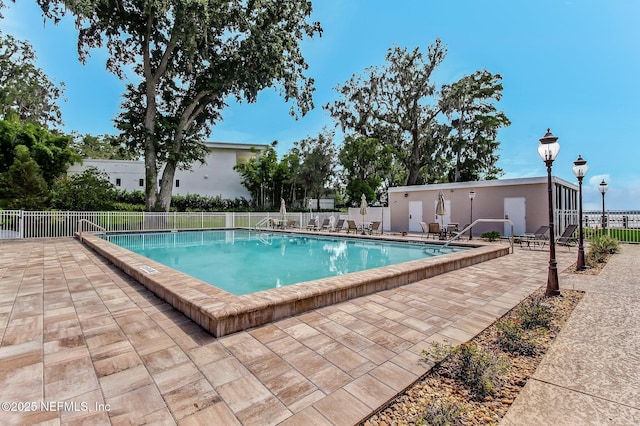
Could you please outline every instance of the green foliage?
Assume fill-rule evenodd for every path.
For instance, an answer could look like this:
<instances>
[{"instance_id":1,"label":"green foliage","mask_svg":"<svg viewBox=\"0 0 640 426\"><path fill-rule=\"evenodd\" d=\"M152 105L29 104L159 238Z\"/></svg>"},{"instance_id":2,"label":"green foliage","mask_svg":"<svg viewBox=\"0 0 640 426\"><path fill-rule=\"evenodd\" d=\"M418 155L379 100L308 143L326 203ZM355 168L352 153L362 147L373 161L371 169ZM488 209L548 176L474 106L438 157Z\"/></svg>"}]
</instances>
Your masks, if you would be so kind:
<instances>
[{"instance_id":1,"label":"green foliage","mask_svg":"<svg viewBox=\"0 0 640 426\"><path fill-rule=\"evenodd\" d=\"M62 210L87 211L106 211L113 210L116 191L114 185L110 182L106 173L100 171L95 168L88 168L79 175L63 176L59 178L54 182L51 193L51 208Z\"/></svg>"},{"instance_id":2,"label":"green foliage","mask_svg":"<svg viewBox=\"0 0 640 426\"><path fill-rule=\"evenodd\" d=\"M501 83L502 77L483 70L464 77L454 84L443 86L441 104L444 112L451 120L452 133L449 138L448 147L449 153L455 160L455 168L449 171L449 180L457 182L477 180L496 179L503 171L496 166L499 157L497 153L500 143L496 140L498 130L502 127L510 126L510 122L504 113L496 109L495 104L501 99L503 87Z\"/></svg>"},{"instance_id":3,"label":"green foliage","mask_svg":"<svg viewBox=\"0 0 640 426\"><path fill-rule=\"evenodd\" d=\"M490 232L485 232L480 235L481 237L487 239L492 242L500 238L500 233L496 231L488 231Z\"/></svg>"},{"instance_id":4,"label":"green foliage","mask_svg":"<svg viewBox=\"0 0 640 426\"><path fill-rule=\"evenodd\" d=\"M600 236L593 238L590 242L590 250L595 251L606 254L612 254L616 253L619 249L619 242L615 239L606 235L604 236Z\"/></svg>"},{"instance_id":5,"label":"green foliage","mask_svg":"<svg viewBox=\"0 0 640 426\"><path fill-rule=\"evenodd\" d=\"M89 134L81 135L73 134L72 146L79 154L82 158L101 159L126 160L134 160L140 157L140 153L136 152L131 152L121 138L111 135L104 135L94 136Z\"/></svg>"},{"instance_id":6,"label":"green foliage","mask_svg":"<svg viewBox=\"0 0 640 426\"><path fill-rule=\"evenodd\" d=\"M432 344L430 349L422 350L424 360L440 361L444 359L440 367L448 376L460 381L469 388L475 397L480 400L489 395L494 395L502 383L502 376L508 368L508 363L501 358L477 345L464 343L455 347L448 344L444 345L436 342Z\"/></svg>"},{"instance_id":7,"label":"green foliage","mask_svg":"<svg viewBox=\"0 0 640 426\"><path fill-rule=\"evenodd\" d=\"M22 145L18 145L15 149L14 160L6 172L0 174L0 208L9 209L36 210L42 210L46 207L48 199L48 188L37 163L31 157L28 148Z\"/></svg>"},{"instance_id":8,"label":"green foliage","mask_svg":"<svg viewBox=\"0 0 640 426\"><path fill-rule=\"evenodd\" d=\"M329 132L325 131L314 138L310 137L294 143L292 153L300 159L299 176L299 182L301 186L305 191L305 198L316 198L318 203L315 209L319 210L319 200L325 192L325 189L335 176L335 168L336 148L333 142L333 132Z\"/></svg>"},{"instance_id":9,"label":"green foliage","mask_svg":"<svg viewBox=\"0 0 640 426\"><path fill-rule=\"evenodd\" d=\"M112 1L72 2L57 0L44 0L39 3L47 17L58 19L66 13L74 14L79 31L78 48L81 61L85 61L91 48L106 46L108 52L107 69L123 78L128 67L137 75L139 83L127 85L121 114L115 120L116 126L125 136L131 151L144 153L146 172L146 205L148 210L169 211L175 170L189 168L193 162L203 160L205 151L202 141L209 136L212 127L221 117L228 100L255 102L260 91L270 87L279 87L286 101L293 101L291 113L305 115L312 107L313 80L304 74L308 67L300 49L300 42L321 32L320 23L307 21L313 12L311 2L304 0L268 0L254 1L232 0L224 2L200 1L152 2L140 0L121 2L115 7Z\"/></svg>"},{"instance_id":10,"label":"green foliage","mask_svg":"<svg viewBox=\"0 0 640 426\"><path fill-rule=\"evenodd\" d=\"M412 51L397 46L388 49L385 66L367 68L362 76L355 75L348 81L337 88L341 98L325 107L342 128L365 138L375 138L392 150L394 164L392 178L394 184L409 185L449 181L451 173L455 178L494 177L501 173L496 164L498 158L496 154L499 144L495 139L499 128L509 124L507 117L493 106L501 97L502 88L501 76L484 71L479 71L439 90L431 80L432 73L443 61L446 55L446 49L437 38L424 55L417 47ZM404 182L394 181L402 177Z\"/></svg>"},{"instance_id":11,"label":"green foliage","mask_svg":"<svg viewBox=\"0 0 640 426\"><path fill-rule=\"evenodd\" d=\"M5 35L0 30L0 119L8 119L12 116L16 116L20 121L33 123L44 127L62 125L61 113L57 103L64 91L64 83L57 84L51 80L40 68L36 67L36 57L31 45L27 42L18 40L9 35Z\"/></svg>"},{"instance_id":12,"label":"green foliage","mask_svg":"<svg viewBox=\"0 0 640 426\"><path fill-rule=\"evenodd\" d=\"M342 169L341 176L346 185L345 191L348 200L353 204L357 204L360 200L361 194L365 194L368 201L377 200L384 189L382 186L384 177L387 177L385 184L388 186L392 167L392 152L389 146L382 145L377 139L347 136L344 141L338 154L338 159Z\"/></svg>"},{"instance_id":13,"label":"green foliage","mask_svg":"<svg viewBox=\"0 0 640 426\"><path fill-rule=\"evenodd\" d=\"M498 333L497 337L497 341L501 348L506 351L515 354L527 356L535 355L537 353L538 349L524 334L522 325L518 319L505 318L496 321L495 325Z\"/></svg>"},{"instance_id":14,"label":"green foliage","mask_svg":"<svg viewBox=\"0 0 640 426\"><path fill-rule=\"evenodd\" d=\"M520 322L521 326L525 329L533 329L538 327L549 328L553 317L551 305L541 297L536 297L529 299L518 308L516 312L516 315Z\"/></svg>"},{"instance_id":15,"label":"green foliage","mask_svg":"<svg viewBox=\"0 0 640 426\"><path fill-rule=\"evenodd\" d=\"M466 409L466 405L455 402L428 397L426 400L425 405L416 421L416 425L423 426L460 426L464 424L462 416Z\"/></svg>"},{"instance_id":16,"label":"green foliage","mask_svg":"<svg viewBox=\"0 0 640 426\"><path fill-rule=\"evenodd\" d=\"M47 184L51 186L55 178L64 174L70 165L80 160L79 156L70 145L71 137L51 132L41 126L31 123L23 123L13 120L0 120L0 173L7 171L15 159L15 148L19 145L26 147L29 151L31 158L36 161Z\"/></svg>"},{"instance_id":17,"label":"green foliage","mask_svg":"<svg viewBox=\"0 0 640 426\"><path fill-rule=\"evenodd\" d=\"M600 235L598 236L594 236L590 241L589 250L586 257L587 263L593 265L599 263L605 263L607 259L608 255L616 253L619 249L619 241L606 235Z\"/></svg>"}]
</instances>

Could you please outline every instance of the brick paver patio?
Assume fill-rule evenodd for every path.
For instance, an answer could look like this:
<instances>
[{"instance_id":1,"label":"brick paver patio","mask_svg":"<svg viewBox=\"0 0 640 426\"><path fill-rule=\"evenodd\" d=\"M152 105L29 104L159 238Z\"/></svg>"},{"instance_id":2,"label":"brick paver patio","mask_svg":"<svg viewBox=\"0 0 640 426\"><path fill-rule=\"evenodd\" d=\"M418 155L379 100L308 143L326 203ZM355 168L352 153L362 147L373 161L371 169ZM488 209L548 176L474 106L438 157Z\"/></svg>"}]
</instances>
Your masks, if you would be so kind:
<instances>
[{"instance_id":1,"label":"brick paver patio","mask_svg":"<svg viewBox=\"0 0 640 426\"><path fill-rule=\"evenodd\" d=\"M358 422L422 376L430 366L420 363L420 351L433 341L448 340L453 343L467 341L546 282L548 251L515 248L514 254L414 283L219 338L212 336L75 239L55 239L0 242L0 397L3 403L2 424L142 424L349 425ZM558 249L559 271L575 261L576 250Z\"/></svg>"}]
</instances>

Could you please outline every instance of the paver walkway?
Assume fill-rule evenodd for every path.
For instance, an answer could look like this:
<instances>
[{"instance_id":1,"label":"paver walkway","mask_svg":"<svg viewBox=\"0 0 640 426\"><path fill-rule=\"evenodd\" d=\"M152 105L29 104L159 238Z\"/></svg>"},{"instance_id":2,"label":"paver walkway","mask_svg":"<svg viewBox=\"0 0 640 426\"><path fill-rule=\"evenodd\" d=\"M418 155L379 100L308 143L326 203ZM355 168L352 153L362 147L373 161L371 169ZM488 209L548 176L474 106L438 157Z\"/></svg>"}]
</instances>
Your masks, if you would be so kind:
<instances>
[{"instance_id":1,"label":"paver walkway","mask_svg":"<svg viewBox=\"0 0 640 426\"><path fill-rule=\"evenodd\" d=\"M564 277L562 283L566 287L586 291L585 296L575 310L531 379L527 383L501 423L506 426L553 425L640 425L640 245L624 244L620 254L614 255L600 274L596 276L574 274Z\"/></svg>"},{"instance_id":2,"label":"paver walkway","mask_svg":"<svg viewBox=\"0 0 640 426\"><path fill-rule=\"evenodd\" d=\"M428 366L420 363L419 352L433 341L449 340L452 344L468 340L545 283L549 251L518 249L514 254L395 289L368 296L216 339L73 238L57 239L0 242L0 401L10 403L2 405L2 424L142 424L349 425L359 421L425 373ZM577 253L558 249L559 271L573 262Z\"/></svg>"}]
</instances>

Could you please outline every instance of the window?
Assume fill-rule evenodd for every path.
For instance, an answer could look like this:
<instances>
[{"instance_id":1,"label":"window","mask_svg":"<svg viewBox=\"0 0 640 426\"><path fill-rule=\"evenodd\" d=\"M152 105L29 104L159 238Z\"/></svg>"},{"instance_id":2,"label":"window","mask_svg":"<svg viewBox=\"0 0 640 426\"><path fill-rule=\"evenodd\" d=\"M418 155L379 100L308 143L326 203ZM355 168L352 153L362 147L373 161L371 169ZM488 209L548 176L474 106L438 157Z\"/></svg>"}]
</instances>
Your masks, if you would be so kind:
<instances>
[{"instance_id":1,"label":"window","mask_svg":"<svg viewBox=\"0 0 640 426\"><path fill-rule=\"evenodd\" d=\"M121 186L121 180L120 178L116 178L116 186L119 186L117 187Z\"/></svg>"},{"instance_id":2,"label":"window","mask_svg":"<svg viewBox=\"0 0 640 426\"><path fill-rule=\"evenodd\" d=\"M144 186L144 179L139 179L139 186L142 187Z\"/></svg>"},{"instance_id":3,"label":"window","mask_svg":"<svg viewBox=\"0 0 640 426\"><path fill-rule=\"evenodd\" d=\"M180 186L180 182L177 178L176 181L175 186L176 188Z\"/></svg>"}]
</instances>

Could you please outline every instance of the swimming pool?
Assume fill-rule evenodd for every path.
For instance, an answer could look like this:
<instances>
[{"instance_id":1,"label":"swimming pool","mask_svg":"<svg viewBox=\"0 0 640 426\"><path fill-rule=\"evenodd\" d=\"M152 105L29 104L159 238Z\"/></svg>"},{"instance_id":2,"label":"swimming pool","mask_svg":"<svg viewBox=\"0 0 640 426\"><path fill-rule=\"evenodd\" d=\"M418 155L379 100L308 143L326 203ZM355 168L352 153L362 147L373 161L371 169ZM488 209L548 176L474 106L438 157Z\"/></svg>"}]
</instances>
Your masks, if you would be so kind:
<instances>
[{"instance_id":1,"label":"swimming pool","mask_svg":"<svg viewBox=\"0 0 640 426\"><path fill-rule=\"evenodd\" d=\"M469 249L392 265L320 279L243 295L236 295L105 240L97 234L83 233L76 235L85 245L105 258L110 265L118 268L216 337L222 336L314 310L321 307L338 304L344 301L398 287L509 254L511 247L503 245L476 246ZM407 238L386 235L372 238L406 242ZM177 237L179 233L166 233Z\"/></svg>"},{"instance_id":2,"label":"swimming pool","mask_svg":"<svg viewBox=\"0 0 640 426\"><path fill-rule=\"evenodd\" d=\"M263 232L247 230L210 230L206 231L194 231L108 235L102 237L111 242L234 294L241 295L313 280L397 264L461 250L465 248L448 247L441 250L441 246L354 238Z\"/></svg>"}]
</instances>

